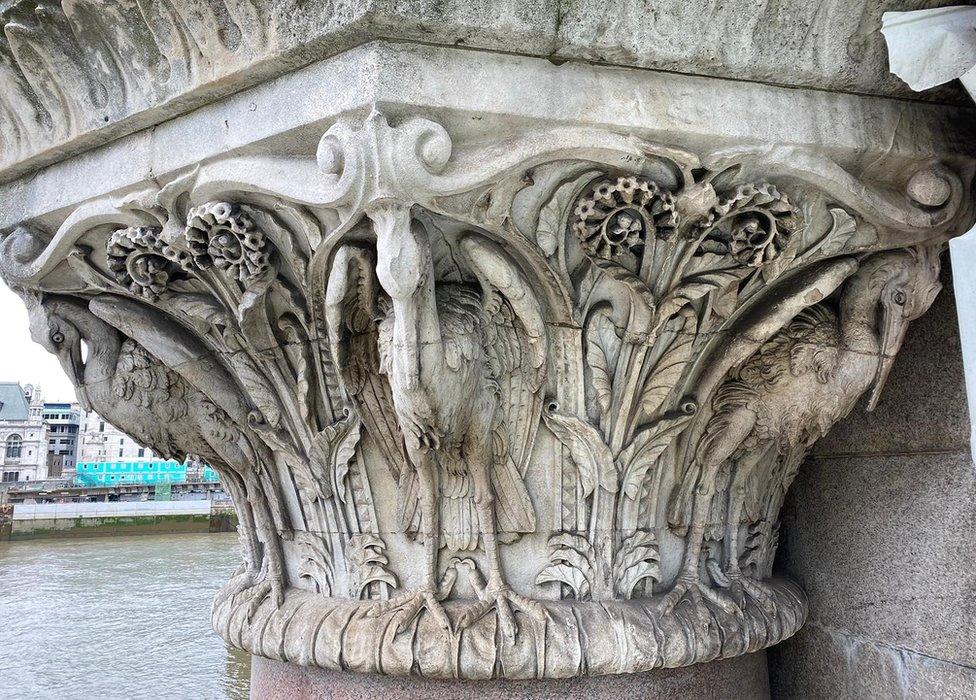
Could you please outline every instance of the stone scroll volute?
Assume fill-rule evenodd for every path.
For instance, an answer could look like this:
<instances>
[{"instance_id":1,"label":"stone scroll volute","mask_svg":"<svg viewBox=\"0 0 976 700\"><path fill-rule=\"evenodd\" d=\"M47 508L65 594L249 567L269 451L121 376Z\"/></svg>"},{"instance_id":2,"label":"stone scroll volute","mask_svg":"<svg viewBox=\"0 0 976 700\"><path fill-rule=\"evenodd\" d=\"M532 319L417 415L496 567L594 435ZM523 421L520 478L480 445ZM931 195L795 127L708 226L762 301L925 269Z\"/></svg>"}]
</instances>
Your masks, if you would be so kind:
<instances>
[{"instance_id":1,"label":"stone scroll volute","mask_svg":"<svg viewBox=\"0 0 976 700\"><path fill-rule=\"evenodd\" d=\"M963 181L945 165L929 164L880 183L859 182L835 164L808 154L694 153L596 129L569 128L456 145L442 125L419 117L391 121L377 113L335 123L321 139L316 159L240 157L205 162L162 186L83 204L51 235L25 225L5 236L0 257L4 278L28 301L34 338L63 362L84 403L164 455L194 454L216 467L235 501L241 524L243 565L213 603L213 626L228 642L265 657L329 668L438 677L559 677L680 666L762 649L796 632L807 614L802 589L772 572L782 500L809 447L868 393L873 407L909 323L926 311L938 292L939 248L961 216ZM922 198L908 183L933 182Z\"/></svg>"}]
</instances>

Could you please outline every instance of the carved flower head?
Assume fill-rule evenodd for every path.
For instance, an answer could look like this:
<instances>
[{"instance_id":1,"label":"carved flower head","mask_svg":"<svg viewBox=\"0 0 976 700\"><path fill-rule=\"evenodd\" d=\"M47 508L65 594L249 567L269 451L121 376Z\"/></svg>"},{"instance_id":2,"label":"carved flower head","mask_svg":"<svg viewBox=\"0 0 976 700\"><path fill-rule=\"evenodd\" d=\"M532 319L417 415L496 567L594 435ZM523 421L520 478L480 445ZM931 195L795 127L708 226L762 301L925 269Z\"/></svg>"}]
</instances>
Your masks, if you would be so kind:
<instances>
[{"instance_id":1,"label":"carved flower head","mask_svg":"<svg viewBox=\"0 0 976 700\"><path fill-rule=\"evenodd\" d=\"M186 232L186 239L193 264L200 269L218 268L237 278L241 283L246 283L258 277L268 269L271 247L264 234L256 225L251 217L236 204L224 202L210 202L189 210Z\"/></svg>"},{"instance_id":2,"label":"carved flower head","mask_svg":"<svg viewBox=\"0 0 976 700\"><path fill-rule=\"evenodd\" d=\"M731 196L721 201L713 210L705 226L710 230L702 244L703 251L731 255L743 266L760 267L776 258L788 242L797 227L796 211L786 196L769 184L740 186Z\"/></svg>"},{"instance_id":3,"label":"carved flower head","mask_svg":"<svg viewBox=\"0 0 976 700\"><path fill-rule=\"evenodd\" d=\"M777 242L777 231L775 227L765 227L763 221L756 215L745 215L734 223L731 229L731 253L743 265L758 267L776 257L782 245Z\"/></svg>"},{"instance_id":4,"label":"carved flower head","mask_svg":"<svg viewBox=\"0 0 976 700\"><path fill-rule=\"evenodd\" d=\"M675 223L673 203L670 194L663 191L653 182L632 176L622 176L613 181L609 179L598 181L577 202L574 229L586 255L607 260L615 259L628 267L635 266L649 234L665 238L673 231Z\"/></svg>"},{"instance_id":5,"label":"carved flower head","mask_svg":"<svg viewBox=\"0 0 976 700\"><path fill-rule=\"evenodd\" d=\"M166 290L169 282L178 269L167 257L169 253L168 248L160 238L161 229L150 227L130 227L113 231L106 245L107 264L115 280L133 293L148 299L156 299Z\"/></svg>"}]
</instances>

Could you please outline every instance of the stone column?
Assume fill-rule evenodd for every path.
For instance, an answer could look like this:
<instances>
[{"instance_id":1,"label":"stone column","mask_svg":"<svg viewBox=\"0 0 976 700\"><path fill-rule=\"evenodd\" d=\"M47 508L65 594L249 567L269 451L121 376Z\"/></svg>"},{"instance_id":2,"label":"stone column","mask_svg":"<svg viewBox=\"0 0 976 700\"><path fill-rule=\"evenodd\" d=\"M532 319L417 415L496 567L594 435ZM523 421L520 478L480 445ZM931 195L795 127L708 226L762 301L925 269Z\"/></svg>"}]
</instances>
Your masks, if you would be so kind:
<instances>
[{"instance_id":1,"label":"stone column","mask_svg":"<svg viewBox=\"0 0 976 700\"><path fill-rule=\"evenodd\" d=\"M773 572L781 505L802 461L820 437L866 398L873 410L909 326L939 294L940 252L971 221L974 144L955 129L959 108L804 88L856 89L872 82L819 84L780 56L784 87L726 79L734 69L684 65L709 77L564 61L610 54L590 13L481 3L398 21L372 11L331 30L276 5L205 3L208 12L161 17L47 7L26 20L20 3L6 20L13 91L3 102L9 155L0 187L0 273L27 303L35 340L60 359L84 403L163 455L193 454L218 470L238 509L243 562L212 605L213 628L230 644L255 654L255 691L275 695L406 691L439 698L470 691L497 697L563 692L765 696L765 649L796 633L807 616L807 596L795 582ZM62 79L59 93L27 58L43 48ZM622 62L676 68L662 53L631 56L618 47ZM777 57L754 50L750 79L763 81ZM165 66L170 77L150 91L144 65ZM328 57L323 36L333 42L375 39ZM133 45L145 63L119 59ZM394 41L419 35L440 46Z\"/></svg>"},{"instance_id":2,"label":"stone column","mask_svg":"<svg viewBox=\"0 0 976 700\"><path fill-rule=\"evenodd\" d=\"M942 269L944 290L927 315L910 329L898 364L890 376L885 403L873 414L852 416L817 445L799 474L783 510L780 565L799 579L810 600L810 614L803 630L769 654L772 694L784 698L966 698L976 696L976 636L972 623L976 572L971 533L976 525L976 476L973 465L963 366L976 358L972 342L974 303L971 247L973 232L951 240L952 270ZM976 41L972 40L976 9L970 7L884 15L892 70L914 87L924 88L962 76L976 64ZM970 116L959 127L971 129L976 124Z\"/></svg>"},{"instance_id":3,"label":"stone column","mask_svg":"<svg viewBox=\"0 0 976 700\"><path fill-rule=\"evenodd\" d=\"M800 472L784 507L779 564L799 580L810 599L809 618L800 633L770 652L770 676L775 698L967 698L976 695L976 633L972 624L976 571L971 534L976 524L976 476L969 451L967 406L950 269L941 274L945 288L927 315L912 327L888 383L884 404L871 414L852 416L817 445Z\"/></svg>"}]
</instances>

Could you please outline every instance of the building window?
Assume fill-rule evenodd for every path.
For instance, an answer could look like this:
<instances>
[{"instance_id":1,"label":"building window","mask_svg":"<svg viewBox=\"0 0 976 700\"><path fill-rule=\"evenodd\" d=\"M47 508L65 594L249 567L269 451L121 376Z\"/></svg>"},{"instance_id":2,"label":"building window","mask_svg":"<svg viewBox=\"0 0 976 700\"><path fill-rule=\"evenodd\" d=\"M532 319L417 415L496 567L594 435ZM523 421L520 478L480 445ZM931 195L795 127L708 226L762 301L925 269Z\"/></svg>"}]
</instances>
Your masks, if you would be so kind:
<instances>
[{"instance_id":1,"label":"building window","mask_svg":"<svg viewBox=\"0 0 976 700\"><path fill-rule=\"evenodd\" d=\"M101 421L100 424L99 428L99 432L104 432L105 426L105 425L104 421Z\"/></svg>"},{"instance_id":2,"label":"building window","mask_svg":"<svg viewBox=\"0 0 976 700\"><path fill-rule=\"evenodd\" d=\"M22 437L18 434L13 434L8 437L6 445L6 451L5 453L7 458L21 458L22 442Z\"/></svg>"},{"instance_id":3,"label":"building window","mask_svg":"<svg viewBox=\"0 0 976 700\"><path fill-rule=\"evenodd\" d=\"M144 457L145 449L143 448L139 448L138 451L138 457Z\"/></svg>"}]
</instances>

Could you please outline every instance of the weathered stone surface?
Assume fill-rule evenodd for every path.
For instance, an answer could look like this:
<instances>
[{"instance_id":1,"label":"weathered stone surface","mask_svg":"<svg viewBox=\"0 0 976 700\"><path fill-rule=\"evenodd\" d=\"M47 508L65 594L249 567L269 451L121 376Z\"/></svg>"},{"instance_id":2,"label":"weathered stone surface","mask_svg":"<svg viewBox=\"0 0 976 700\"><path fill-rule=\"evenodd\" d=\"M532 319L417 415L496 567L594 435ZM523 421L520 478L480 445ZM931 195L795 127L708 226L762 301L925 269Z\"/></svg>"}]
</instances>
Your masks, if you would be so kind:
<instances>
[{"instance_id":1,"label":"weathered stone surface","mask_svg":"<svg viewBox=\"0 0 976 700\"><path fill-rule=\"evenodd\" d=\"M976 694L976 668L948 662L867 638L861 638L811 622L798 635L770 651L770 684L773 697L785 700L867 700L877 698L916 700L943 698L950 700L967 700Z\"/></svg>"},{"instance_id":2,"label":"weathered stone surface","mask_svg":"<svg viewBox=\"0 0 976 700\"><path fill-rule=\"evenodd\" d=\"M976 134L967 126L976 116L973 109L651 72L567 63L558 66L542 59L447 48L374 42L278 78L72 158L66 158L28 177L0 185L0 231L37 218L57 224L68 206L163 178L172 178L201 161L230 153L284 153L312 160L320 135L343 114L366 115L374 104L390 105L395 112L410 113L406 106L434 116L449 129L459 145L488 133L504 136L519 130L551 128L555 114L562 125L576 123L710 154L729 149L741 156L759 159L775 145L777 160L804 158L807 175L849 190L855 179L877 184L903 179L892 186L899 191L924 160L943 162L965 173L976 150ZM817 172L818 159L826 158L845 172Z\"/></svg>"},{"instance_id":3,"label":"weathered stone surface","mask_svg":"<svg viewBox=\"0 0 976 700\"><path fill-rule=\"evenodd\" d=\"M734 3L630 0L610 5L584 0L469 0L462 2L359 0L340 2L181 0L145 9L130 1L58 3L53 0L8 0L2 4L0 54L0 180L8 180L21 173L165 120L262 81L372 40L392 39L549 57L558 61L597 61L776 84L901 97L915 96L887 71L885 48L878 29L882 11L903 8L903 3L872 0L820 3L792 0L771 5L757 0ZM924 99L958 100L954 90L925 94ZM925 0L912 7L939 7L952 2Z\"/></svg>"},{"instance_id":4,"label":"weathered stone surface","mask_svg":"<svg viewBox=\"0 0 976 700\"><path fill-rule=\"evenodd\" d=\"M801 470L784 514L781 560L784 569L798 577L810 597L812 618L816 623L866 639L872 639L965 666L976 666L976 630L973 626L976 577L973 567L959 563L972 561L972 532L976 524L976 482L968 450L942 454L858 458L810 459Z\"/></svg>"},{"instance_id":5,"label":"weathered stone surface","mask_svg":"<svg viewBox=\"0 0 976 700\"><path fill-rule=\"evenodd\" d=\"M401 39L545 55L551 53L557 16L556 4L550 0L481 0L458 2L367 0L308 2L297 0L181 0L144 10L131 1L61 3L54 0L9 0L0 14L0 83L5 86L0 99L0 164L4 179L80 150L154 124L241 89L373 39L391 36Z\"/></svg>"},{"instance_id":6,"label":"weathered stone surface","mask_svg":"<svg viewBox=\"0 0 976 700\"><path fill-rule=\"evenodd\" d=\"M811 447L866 394L873 409L909 327L939 295L940 250L972 220L973 137L953 127L956 107L526 57L384 41L364 45L14 181L0 190L0 273L28 304L34 338L61 361L85 403L161 454L194 454L213 465L234 497L241 525L243 564L214 601L211 621L227 642L262 657L335 671L446 679L554 679L634 673L711 662L759 651L795 634L808 612L803 590L772 573L782 500ZM431 7L475 19L479 7Z\"/></svg>"},{"instance_id":7,"label":"weathered stone surface","mask_svg":"<svg viewBox=\"0 0 976 700\"><path fill-rule=\"evenodd\" d=\"M442 681L412 678L407 679L361 674L352 674L286 664L261 657L252 657L251 696L257 700L317 698L343 700L374 700L379 697L388 698L422 697L431 700L509 700L515 698L526 700L563 700L635 697L658 698L681 698L685 700L718 700L728 698L743 700L764 700L770 696L765 652L759 652L690 669L663 669L646 673L597 677L587 676L560 680L526 681Z\"/></svg>"},{"instance_id":8,"label":"weathered stone surface","mask_svg":"<svg viewBox=\"0 0 976 700\"><path fill-rule=\"evenodd\" d=\"M592 0L562 0L557 54L675 71L780 84L816 87L830 90L918 97L889 72L884 41L879 29L884 11L905 9L905 3L893 0L770 3L759 0L739 2L666 0L662 1L628 0L611 4ZM913 2L911 9L954 5L952 0L925 0ZM928 93L929 100L952 95L958 100L958 90Z\"/></svg>"}]
</instances>

